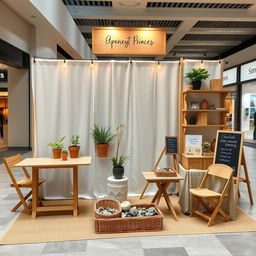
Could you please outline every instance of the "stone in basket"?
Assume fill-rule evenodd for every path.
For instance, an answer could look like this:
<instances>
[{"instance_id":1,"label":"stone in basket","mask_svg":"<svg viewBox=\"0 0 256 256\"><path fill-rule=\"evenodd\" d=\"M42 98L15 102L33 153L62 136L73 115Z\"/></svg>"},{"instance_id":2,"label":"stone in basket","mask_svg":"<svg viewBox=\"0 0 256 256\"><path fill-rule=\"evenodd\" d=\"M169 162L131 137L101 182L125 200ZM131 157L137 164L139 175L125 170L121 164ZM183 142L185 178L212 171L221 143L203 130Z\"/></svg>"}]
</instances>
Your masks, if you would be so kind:
<instances>
[{"instance_id":1,"label":"stone in basket","mask_svg":"<svg viewBox=\"0 0 256 256\"><path fill-rule=\"evenodd\" d=\"M177 173L175 169L171 168L161 168L157 167L154 171L155 175L159 177L173 177L177 176Z\"/></svg>"},{"instance_id":2,"label":"stone in basket","mask_svg":"<svg viewBox=\"0 0 256 256\"><path fill-rule=\"evenodd\" d=\"M116 200L110 199L100 199L102 200L97 200L94 205L94 213L96 218L117 218L121 216L121 209L120 202Z\"/></svg>"}]
</instances>

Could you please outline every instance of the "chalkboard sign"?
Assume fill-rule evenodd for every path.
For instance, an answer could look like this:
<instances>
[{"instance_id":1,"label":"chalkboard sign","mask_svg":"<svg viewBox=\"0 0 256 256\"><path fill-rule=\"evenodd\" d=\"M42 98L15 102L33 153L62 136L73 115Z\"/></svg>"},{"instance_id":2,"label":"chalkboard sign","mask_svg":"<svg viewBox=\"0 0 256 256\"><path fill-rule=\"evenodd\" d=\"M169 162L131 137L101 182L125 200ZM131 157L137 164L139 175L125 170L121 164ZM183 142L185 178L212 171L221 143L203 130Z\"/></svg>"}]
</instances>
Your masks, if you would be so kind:
<instances>
[{"instance_id":1,"label":"chalkboard sign","mask_svg":"<svg viewBox=\"0 0 256 256\"><path fill-rule=\"evenodd\" d=\"M218 131L217 134L216 149L215 147L214 163L217 164L224 164L230 166L234 171L233 175L235 176L239 175L239 171L240 169L242 152L243 142L243 133L241 132Z\"/></svg>"},{"instance_id":2,"label":"chalkboard sign","mask_svg":"<svg viewBox=\"0 0 256 256\"><path fill-rule=\"evenodd\" d=\"M177 139L177 137L171 136L166 136L165 139L165 146L166 152L164 153L169 154L178 154Z\"/></svg>"}]
</instances>

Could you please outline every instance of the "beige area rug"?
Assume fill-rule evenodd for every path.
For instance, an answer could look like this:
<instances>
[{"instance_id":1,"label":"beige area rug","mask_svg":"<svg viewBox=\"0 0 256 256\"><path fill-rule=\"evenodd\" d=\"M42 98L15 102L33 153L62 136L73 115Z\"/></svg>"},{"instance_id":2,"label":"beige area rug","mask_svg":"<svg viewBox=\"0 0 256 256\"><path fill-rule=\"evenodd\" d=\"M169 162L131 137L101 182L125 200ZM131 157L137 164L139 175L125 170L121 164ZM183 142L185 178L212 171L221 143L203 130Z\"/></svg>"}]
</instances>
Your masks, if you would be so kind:
<instances>
[{"instance_id":1,"label":"beige area rug","mask_svg":"<svg viewBox=\"0 0 256 256\"><path fill-rule=\"evenodd\" d=\"M78 217L73 217L70 212L68 213L59 212L56 214L50 213L52 214L39 215L36 219L32 219L31 216L24 213L20 213L12 224L1 238L0 243L5 244L31 243L76 240L88 239L107 238L126 237L137 236L160 235L183 234L217 233L228 232L235 232L256 231L256 220L255 220L240 210L238 210L238 217L236 221L225 222L219 221L213 226L208 228L206 222L198 217L190 217L182 214L178 203L178 198L172 195L171 199L175 208L179 221L174 221L162 197L159 207L165 216L163 222L164 229L162 231L154 232L114 233L116 234L95 234L94 230L93 209L94 200L79 200L79 211L80 213ZM135 203L149 203L152 198L148 197L144 199L140 200L136 197L132 197L128 199Z\"/></svg>"}]
</instances>

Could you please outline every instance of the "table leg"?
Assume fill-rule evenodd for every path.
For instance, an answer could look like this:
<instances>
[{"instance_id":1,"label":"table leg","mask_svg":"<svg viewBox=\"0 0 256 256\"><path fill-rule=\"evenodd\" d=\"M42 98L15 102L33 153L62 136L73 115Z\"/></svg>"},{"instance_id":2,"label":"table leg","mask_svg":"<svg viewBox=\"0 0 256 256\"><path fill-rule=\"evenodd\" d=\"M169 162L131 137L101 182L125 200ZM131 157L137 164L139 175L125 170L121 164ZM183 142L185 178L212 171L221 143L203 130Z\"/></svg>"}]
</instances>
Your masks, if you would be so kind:
<instances>
[{"instance_id":1,"label":"table leg","mask_svg":"<svg viewBox=\"0 0 256 256\"><path fill-rule=\"evenodd\" d=\"M162 193L162 192L158 190L158 191L160 194L159 193L156 201L156 204L159 205L160 199L161 201ZM163 186L166 191L167 189L169 184L167 183L162 183Z\"/></svg>"},{"instance_id":2,"label":"table leg","mask_svg":"<svg viewBox=\"0 0 256 256\"><path fill-rule=\"evenodd\" d=\"M163 195L165 199L167 205L169 209L173 215L174 219L177 221L178 221L178 217L177 216L174 208L172 204L166 191L167 188L169 184L163 183L157 183L157 185L159 189Z\"/></svg>"},{"instance_id":3,"label":"table leg","mask_svg":"<svg viewBox=\"0 0 256 256\"><path fill-rule=\"evenodd\" d=\"M38 196L38 168L33 167L32 170L32 218L35 219L36 217L37 212Z\"/></svg>"},{"instance_id":4,"label":"table leg","mask_svg":"<svg viewBox=\"0 0 256 256\"><path fill-rule=\"evenodd\" d=\"M159 197L161 198L161 192L158 190L154 196L151 202L151 203L155 203ZM160 200L159 198L158 202L159 204L159 200ZM160 196L159 195L160 192ZM157 204L157 203L156 202L156 204Z\"/></svg>"},{"instance_id":5,"label":"table leg","mask_svg":"<svg viewBox=\"0 0 256 256\"><path fill-rule=\"evenodd\" d=\"M79 167L75 166L73 168L73 216L77 216L78 214L78 168Z\"/></svg>"}]
</instances>

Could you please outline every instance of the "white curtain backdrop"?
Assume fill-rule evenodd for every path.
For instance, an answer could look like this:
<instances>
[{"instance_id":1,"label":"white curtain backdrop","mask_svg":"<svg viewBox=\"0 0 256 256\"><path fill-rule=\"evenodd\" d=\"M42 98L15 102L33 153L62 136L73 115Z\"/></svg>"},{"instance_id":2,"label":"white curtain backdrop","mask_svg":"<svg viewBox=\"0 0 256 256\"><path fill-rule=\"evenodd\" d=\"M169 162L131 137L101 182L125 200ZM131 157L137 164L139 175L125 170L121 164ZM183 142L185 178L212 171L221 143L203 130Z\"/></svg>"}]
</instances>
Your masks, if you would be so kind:
<instances>
[{"instance_id":1,"label":"white curtain backdrop","mask_svg":"<svg viewBox=\"0 0 256 256\"><path fill-rule=\"evenodd\" d=\"M165 135L174 136L178 134L178 78L179 62L159 62L133 61L94 61L93 65L88 61L68 61L36 59L32 67L33 120L33 144L34 156L41 157L52 157L51 149L47 147L47 143L55 141L63 136L66 136L65 147L69 146L72 134L79 134L81 143L80 155L92 155L92 165L88 167L79 167L79 197L101 197L106 195L107 187L107 177L112 175L112 165L111 160L115 150L115 141L110 146L109 158L98 158L95 154L94 143L90 135L94 123L112 127L113 132L120 123L124 123L127 127L125 136L122 142L121 152L131 158L125 164L125 174L129 180L129 194L139 194L146 183L141 175L141 171L150 171L161 152L164 145L164 139ZM57 169L55 170L41 170L40 175L48 179L43 188L44 198L67 198L72 196L72 170L66 169ZM166 166L168 158L164 157L162 165ZM151 186L147 192L152 192L155 188Z\"/></svg>"}]
</instances>

